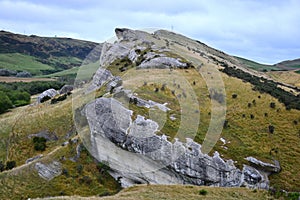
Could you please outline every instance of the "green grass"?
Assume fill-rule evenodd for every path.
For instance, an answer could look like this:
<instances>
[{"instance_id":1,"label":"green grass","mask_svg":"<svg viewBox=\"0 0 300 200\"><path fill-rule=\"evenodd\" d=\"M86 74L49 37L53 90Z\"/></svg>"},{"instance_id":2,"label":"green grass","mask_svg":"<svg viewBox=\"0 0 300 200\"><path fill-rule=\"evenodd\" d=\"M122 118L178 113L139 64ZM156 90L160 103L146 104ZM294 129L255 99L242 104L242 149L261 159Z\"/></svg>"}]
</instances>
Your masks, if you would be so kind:
<instances>
[{"instance_id":1,"label":"green grass","mask_svg":"<svg viewBox=\"0 0 300 200\"><path fill-rule=\"evenodd\" d=\"M33 74L34 75L40 75L42 74L42 70L54 70L54 67L44 64L38 61L33 57L31 56L18 53L7 53L3 54L0 54L0 68L2 68L19 71L27 71Z\"/></svg>"},{"instance_id":2,"label":"green grass","mask_svg":"<svg viewBox=\"0 0 300 200\"><path fill-rule=\"evenodd\" d=\"M229 127L223 129L221 136L231 143L225 145L228 149L224 148L222 142L218 141L211 153L217 150L226 159L232 159L237 161L236 166L242 168L243 164L248 164L244 158L248 156L253 156L267 162L271 162L273 158L279 161L283 170L278 174L270 175L271 186L282 188L292 191L297 191L300 187L300 175L297 166L300 166L300 161L293 158L300 157L300 150L299 146L300 140L300 110L288 110L276 99L267 94L262 94L253 90L253 86L238 79L222 74L222 78L225 84L227 107L226 121L228 121ZM169 102L168 106L173 109L166 114L167 120L160 132L168 135L172 138L177 132L180 119L173 121L168 120L168 116L172 112L180 116L180 109L182 105L178 107L172 95L167 92L174 89L172 84L167 85L168 91L162 92L154 92L156 87L161 88L161 83L157 85L148 82L146 87L138 84L145 82L149 78L160 76L165 77L165 82L169 79L168 75L162 75L164 70L159 70L146 74L146 71L132 70L126 74L132 78L123 77L125 86L129 87L136 84L137 88L133 90L140 98L149 99L162 103ZM211 103L205 82L195 69L190 69L186 70L174 70L184 76L186 81L191 85L198 98L200 115L200 121L197 134L193 140L202 143L206 135L210 121ZM131 107L135 113L143 114L147 117L150 117L148 111L141 110L137 107ZM275 126L275 131L272 135L268 131L269 124ZM175 94L182 93L183 85L181 82L181 89L176 89ZM270 102L275 102L276 108L274 109L270 107ZM237 98L233 99L231 94L237 94ZM143 76L134 79L135 76L139 76L141 73ZM249 118L251 114L254 115L254 119ZM248 103L251 103L251 108L248 107ZM293 121L299 122L295 125ZM265 113L269 114L265 118ZM187 102L189 100L182 98ZM196 84L192 84L195 80Z\"/></svg>"},{"instance_id":3,"label":"green grass","mask_svg":"<svg viewBox=\"0 0 300 200\"><path fill-rule=\"evenodd\" d=\"M266 71L275 70L281 70L281 69L275 66L271 65L261 64L244 58L238 57L234 57L236 58L245 66L248 68L255 69L253 70L260 71L264 71L268 70Z\"/></svg>"},{"instance_id":4,"label":"green grass","mask_svg":"<svg viewBox=\"0 0 300 200\"><path fill-rule=\"evenodd\" d=\"M60 72L55 73L41 76L39 77L51 78L58 77L71 76L76 77L77 80L87 80L91 79L93 75L99 67L99 62L94 62L96 63L92 63L85 65L83 65L79 67L74 67L70 69L64 70Z\"/></svg>"},{"instance_id":5,"label":"green grass","mask_svg":"<svg viewBox=\"0 0 300 200\"><path fill-rule=\"evenodd\" d=\"M49 181L45 181L38 176L33 166L29 166L14 172L5 172L0 174L0 199L18 199L64 195L79 195L86 196L115 194L119 189L119 184L106 172L100 172L94 160L87 151L83 151L78 162L73 162L68 159L76 155L76 148L77 144L73 144L62 147L61 144L69 139L65 138L66 134L71 131L74 138L75 132L73 125L72 102L70 97L65 101L52 105L47 102L36 106L27 106L15 109L8 113L0 115L0 134L1 138L0 147L0 160L5 162L6 158L17 161L17 166L23 165L27 159L36 155L43 154L44 156L41 161L45 163L57 160L62 163L62 167L68 171L68 175L61 175ZM46 150L42 152L34 150L34 146L32 139L28 139L28 135L36 133L42 130L47 130L58 135L58 141L48 141ZM85 176L88 176L91 181L90 183L82 182ZM77 169L78 165L82 165L83 169L79 174ZM59 149L54 153L49 155L55 148Z\"/></svg>"},{"instance_id":6,"label":"green grass","mask_svg":"<svg viewBox=\"0 0 300 200\"><path fill-rule=\"evenodd\" d=\"M85 196L102 195L112 195L119 191L120 188L117 182L105 171L100 171L100 169L94 161L87 151L83 151L77 162L70 161L69 158L75 156L76 148L77 144L72 144L60 149L52 155L41 159L40 162L44 163L48 163L53 160L61 162L63 171L67 172L49 181L40 178L34 168L34 164L28 166L15 172L5 172L0 175L1 184L0 191L0 199L22 199L43 197L67 195L71 196L76 195ZM89 182L83 181L89 178ZM65 160L60 159L64 156Z\"/></svg>"}]
</instances>

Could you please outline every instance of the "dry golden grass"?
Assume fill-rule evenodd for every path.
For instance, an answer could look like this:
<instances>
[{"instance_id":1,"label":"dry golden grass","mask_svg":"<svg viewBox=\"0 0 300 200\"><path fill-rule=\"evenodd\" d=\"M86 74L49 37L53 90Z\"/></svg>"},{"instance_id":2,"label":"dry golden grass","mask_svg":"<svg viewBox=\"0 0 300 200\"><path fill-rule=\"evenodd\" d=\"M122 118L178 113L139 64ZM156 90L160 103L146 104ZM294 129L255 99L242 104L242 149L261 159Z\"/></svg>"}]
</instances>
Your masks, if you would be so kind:
<instances>
[{"instance_id":1,"label":"dry golden grass","mask_svg":"<svg viewBox=\"0 0 300 200\"><path fill-rule=\"evenodd\" d=\"M114 199L123 200L185 200L197 200L201 199L222 200L244 199L251 200L259 200L274 199L269 196L267 191L259 190L252 190L244 188L221 188L200 186L182 185L140 185L138 186L131 187L123 190L119 193L113 196L103 197L88 197L86 198L77 196L69 197L65 197L47 198L50 199L63 199L70 200L68 199L81 200L87 199L110 200L116 200ZM199 194L199 190L203 190L208 191L206 195Z\"/></svg>"},{"instance_id":2,"label":"dry golden grass","mask_svg":"<svg viewBox=\"0 0 300 200\"><path fill-rule=\"evenodd\" d=\"M13 82L26 82L41 81L55 81L55 79L47 78L29 78L13 77L8 77L0 76L0 82L8 82L6 83Z\"/></svg>"},{"instance_id":3,"label":"dry golden grass","mask_svg":"<svg viewBox=\"0 0 300 200\"><path fill-rule=\"evenodd\" d=\"M295 86L300 87L300 74L297 73L293 71L272 71L267 73L271 78L277 81L281 82Z\"/></svg>"}]
</instances>

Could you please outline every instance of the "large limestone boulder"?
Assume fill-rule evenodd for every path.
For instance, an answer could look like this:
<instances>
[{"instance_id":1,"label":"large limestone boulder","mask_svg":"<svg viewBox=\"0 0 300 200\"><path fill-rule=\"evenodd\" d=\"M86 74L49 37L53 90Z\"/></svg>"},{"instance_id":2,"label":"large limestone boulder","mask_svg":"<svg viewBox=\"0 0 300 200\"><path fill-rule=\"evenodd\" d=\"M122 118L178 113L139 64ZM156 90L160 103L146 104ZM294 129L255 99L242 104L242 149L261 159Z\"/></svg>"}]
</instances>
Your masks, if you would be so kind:
<instances>
[{"instance_id":1,"label":"large limestone boulder","mask_svg":"<svg viewBox=\"0 0 300 200\"><path fill-rule=\"evenodd\" d=\"M34 166L34 167L37 171L39 176L44 179L47 180L51 180L55 177L60 175L62 172L62 166L60 162L54 161L48 164L45 164L41 162L37 162Z\"/></svg>"},{"instance_id":2,"label":"large limestone boulder","mask_svg":"<svg viewBox=\"0 0 300 200\"><path fill-rule=\"evenodd\" d=\"M38 103L42 103L46 98L49 99L53 98L54 97L59 94L55 89L51 88L52 89L49 89L43 92L38 96L37 101Z\"/></svg>"},{"instance_id":3,"label":"large limestone boulder","mask_svg":"<svg viewBox=\"0 0 300 200\"><path fill-rule=\"evenodd\" d=\"M146 60L139 65L138 68L172 68L170 67L177 68L183 68L187 67L187 64L180 61L181 60L177 58L165 57L157 57L147 61L149 60Z\"/></svg>"},{"instance_id":4,"label":"large limestone boulder","mask_svg":"<svg viewBox=\"0 0 300 200\"><path fill-rule=\"evenodd\" d=\"M223 160L217 152L212 157L201 152L201 145L195 142L191 139L187 139L186 144L177 140L172 144L165 135L160 136L155 134L158 129L158 125L155 121L139 116L134 120L131 119L132 112L126 108L118 101L112 98L100 98L86 105L84 112L86 116L91 131L90 144L89 149L99 161L107 161L112 169L111 174L117 179L126 187L136 183L167 184L185 184L206 185L228 187L238 187L243 185L248 187L259 188L268 188L269 182L267 176L251 166L246 166L241 170L235 167L232 160Z\"/></svg>"}]
</instances>

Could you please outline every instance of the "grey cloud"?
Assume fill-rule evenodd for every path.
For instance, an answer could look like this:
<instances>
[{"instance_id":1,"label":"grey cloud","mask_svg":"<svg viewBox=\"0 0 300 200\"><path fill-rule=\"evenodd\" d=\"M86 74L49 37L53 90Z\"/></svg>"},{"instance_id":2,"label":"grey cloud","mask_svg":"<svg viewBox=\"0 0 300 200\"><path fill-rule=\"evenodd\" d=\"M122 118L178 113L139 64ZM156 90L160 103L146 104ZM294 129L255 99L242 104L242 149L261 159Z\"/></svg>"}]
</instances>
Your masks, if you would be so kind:
<instances>
[{"instance_id":1,"label":"grey cloud","mask_svg":"<svg viewBox=\"0 0 300 200\"><path fill-rule=\"evenodd\" d=\"M297 10L300 6L300 1L295 0L279 1L272 1L248 0L242 1L232 0L224 2L220 0L202 1L197 0L183 1L168 0L158 1L148 0L140 1L136 0L120 1L116 0L104 1L93 0L87 1L80 0L52 1L37 0L19 1L8 1L0 0L0 28L8 29L17 32L26 32L32 34L53 36L54 34L68 37L73 36L83 39L102 41L112 36L114 27L127 27L135 29L147 28L171 29L172 25L175 31L196 39L201 40L207 44L231 54L239 55L263 62L273 63L286 58L299 57L300 14Z\"/></svg>"}]
</instances>

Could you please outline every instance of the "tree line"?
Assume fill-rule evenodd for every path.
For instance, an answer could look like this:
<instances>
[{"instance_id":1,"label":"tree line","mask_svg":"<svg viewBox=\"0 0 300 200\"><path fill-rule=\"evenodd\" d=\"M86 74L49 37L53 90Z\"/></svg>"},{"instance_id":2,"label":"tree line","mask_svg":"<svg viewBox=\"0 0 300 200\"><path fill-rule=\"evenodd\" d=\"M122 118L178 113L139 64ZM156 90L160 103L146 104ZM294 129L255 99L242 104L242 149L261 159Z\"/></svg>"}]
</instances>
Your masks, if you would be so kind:
<instances>
[{"instance_id":1,"label":"tree line","mask_svg":"<svg viewBox=\"0 0 300 200\"><path fill-rule=\"evenodd\" d=\"M26 83L22 82L14 82L10 83L0 82L0 114L5 112L9 109L30 104L31 99L31 95L42 93L44 91L51 88L58 89L60 89L64 84L64 83L56 81L46 81L48 82L40 81L33 81L35 82L30 82Z\"/></svg>"}]
</instances>

